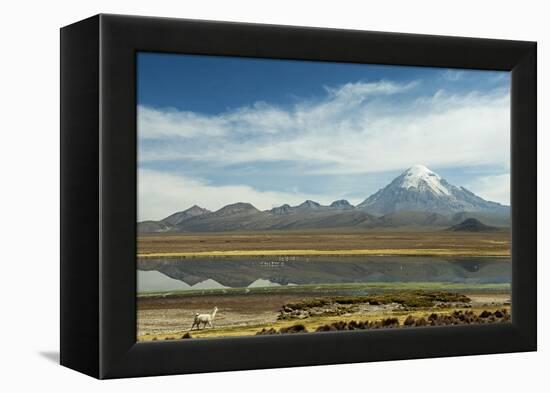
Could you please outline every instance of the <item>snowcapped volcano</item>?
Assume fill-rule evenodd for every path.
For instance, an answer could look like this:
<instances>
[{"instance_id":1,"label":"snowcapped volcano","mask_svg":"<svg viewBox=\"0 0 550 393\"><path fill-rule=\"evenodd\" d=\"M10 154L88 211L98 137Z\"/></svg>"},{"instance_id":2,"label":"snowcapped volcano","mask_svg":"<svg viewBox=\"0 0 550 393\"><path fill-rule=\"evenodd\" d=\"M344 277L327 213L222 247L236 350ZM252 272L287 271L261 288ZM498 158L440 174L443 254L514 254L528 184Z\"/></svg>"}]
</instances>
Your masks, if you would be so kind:
<instances>
[{"instance_id":1,"label":"snowcapped volcano","mask_svg":"<svg viewBox=\"0 0 550 393\"><path fill-rule=\"evenodd\" d=\"M382 215L399 211L422 211L446 214L461 212L509 213L509 207L501 205L499 203L487 201L464 188L455 186L449 183L434 172L422 165L414 165L397 177L391 183L368 198L356 207L373 214Z\"/></svg>"},{"instance_id":2,"label":"snowcapped volcano","mask_svg":"<svg viewBox=\"0 0 550 393\"><path fill-rule=\"evenodd\" d=\"M450 191L442 183L441 177L423 165L414 165L402 174L398 179L400 179L399 187L406 189L412 188L420 190L428 190L439 195L450 195Z\"/></svg>"}]
</instances>

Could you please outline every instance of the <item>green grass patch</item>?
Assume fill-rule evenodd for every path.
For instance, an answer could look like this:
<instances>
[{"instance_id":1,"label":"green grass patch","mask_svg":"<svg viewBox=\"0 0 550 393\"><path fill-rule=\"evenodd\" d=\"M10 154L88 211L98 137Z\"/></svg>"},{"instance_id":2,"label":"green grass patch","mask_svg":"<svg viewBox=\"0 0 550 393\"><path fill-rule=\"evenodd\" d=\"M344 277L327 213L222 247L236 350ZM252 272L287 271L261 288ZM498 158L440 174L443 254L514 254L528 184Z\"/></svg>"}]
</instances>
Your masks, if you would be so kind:
<instances>
[{"instance_id":1,"label":"green grass patch","mask_svg":"<svg viewBox=\"0 0 550 393\"><path fill-rule=\"evenodd\" d=\"M330 297L312 299L308 299L298 302L288 303L283 306L283 308L295 310L305 310L317 307L322 307L334 304L350 305L351 304L362 304L379 305L396 303L408 308L432 307L438 303L469 303L471 300L466 296L459 293L439 291L419 291L414 291L392 292L366 296L352 296Z\"/></svg>"},{"instance_id":2,"label":"green grass patch","mask_svg":"<svg viewBox=\"0 0 550 393\"><path fill-rule=\"evenodd\" d=\"M156 292L144 292L138 293L138 298L159 297L214 296L286 294L297 294L326 296L343 294L356 295L401 291L413 291L417 290L465 292L509 292L511 288L509 283L484 284L433 282L374 282L371 283L316 284L266 287L248 288L233 288L202 290L184 290Z\"/></svg>"}]
</instances>

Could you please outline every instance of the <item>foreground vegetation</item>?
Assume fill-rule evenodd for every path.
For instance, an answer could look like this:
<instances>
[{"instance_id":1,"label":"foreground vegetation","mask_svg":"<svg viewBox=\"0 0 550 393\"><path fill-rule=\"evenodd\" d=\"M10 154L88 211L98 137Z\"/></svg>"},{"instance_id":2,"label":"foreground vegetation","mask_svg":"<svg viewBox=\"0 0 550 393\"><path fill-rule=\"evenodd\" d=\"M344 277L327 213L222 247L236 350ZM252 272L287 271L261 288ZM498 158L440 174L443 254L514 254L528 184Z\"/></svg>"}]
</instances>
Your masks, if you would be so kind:
<instances>
[{"instance_id":1,"label":"foreground vegetation","mask_svg":"<svg viewBox=\"0 0 550 393\"><path fill-rule=\"evenodd\" d=\"M461 310L456 310L451 313L432 313L427 317L416 317L410 314L401 322L399 318L391 317L373 321L365 320L355 321L357 320L346 321L342 320L317 327L316 332L356 330L408 327L439 326L459 325L508 322L512 319L506 307L493 312L485 310L480 313L475 313L470 310L465 311ZM290 326L281 328L277 331L275 328L263 329L256 333L256 335L284 334L295 333L308 333L307 328L302 324L297 324ZM189 333L186 338L192 338Z\"/></svg>"},{"instance_id":2,"label":"foreground vegetation","mask_svg":"<svg viewBox=\"0 0 550 393\"><path fill-rule=\"evenodd\" d=\"M322 309L323 313L337 313L349 311L355 305L366 304L373 306L393 304L397 304L400 308L405 310L417 308L428 308L453 303L468 304L472 300L465 295L453 292L417 290L412 291L407 291L383 293L366 296L342 296L307 299L297 302L284 304L279 319L288 319L296 317L309 316L307 312L313 309Z\"/></svg>"},{"instance_id":3,"label":"foreground vegetation","mask_svg":"<svg viewBox=\"0 0 550 393\"><path fill-rule=\"evenodd\" d=\"M509 320L510 302L510 286L505 284L397 283L375 283L371 284L348 284L283 287L251 288L204 291L186 291L179 293L153 293L138 297L138 340L143 341L180 339L187 334L187 338L207 338L256 335L261 330L279 333L290 333L291 326L302 325L307 332L338 330L335 326L361 326L370 328L387 327L387 325L426 326L443 323L430 321L437 319L433 316L459 312L455 317L466 323L499 322L493 318L480 320L482 313L505 312ZM190 330L193 316L197 312L206 312L215 305L220 309L212 328ZM393 322L377 322L391 318Z\"/></svg>"},{"instance_id":4,"label":"foreground vegetation","mask_svg":"<svg viewBox=\"0 0 550 393\"><path fill-rule=\"evenodd\" d=\"M174 340L196 338L215 338L274 334L320 332L346 330L378 329L383 328L442 326L455 325L463 325L489 323L502 323L511 321L510 307L495 306L469 309L439 310L418 310L413 312L395 313L391 316L384 314L374 315L368 319L359 319L360 316L337 316L310 318L297 322L280 321L267 325L261 325L239 326L197 330L191 331L187 330L160 334L146 334L138 337L138 341Z\"/></svg>"}]
</instances>

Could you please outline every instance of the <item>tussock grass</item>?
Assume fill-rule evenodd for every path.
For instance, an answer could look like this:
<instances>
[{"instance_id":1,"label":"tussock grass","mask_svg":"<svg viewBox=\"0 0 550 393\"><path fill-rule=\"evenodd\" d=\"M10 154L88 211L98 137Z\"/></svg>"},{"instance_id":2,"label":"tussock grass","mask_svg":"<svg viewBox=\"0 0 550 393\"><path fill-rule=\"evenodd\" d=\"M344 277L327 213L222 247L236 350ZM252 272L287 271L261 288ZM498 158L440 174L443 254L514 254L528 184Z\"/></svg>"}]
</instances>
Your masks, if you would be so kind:
<instances>
[{"instance_id":1,"label":"tussock grass","mask_svg":"<svg viewBox=\"0 0 550 393\"><path fill-rule=\"evenodd\" d=\"M373 321L339 321L319 326L315 331L318 332L350 330L409 327L434 326L460 325L469 324L498 323L510 322L511 317L506 309L500 309L493 313L489 311L485 310L479 315L470 310L456 310L451 313L437 314L433 313L427 319L423 317L418 318L410 315L400 324L399 318L391 317Z\"/></svg>"}]
</instances>

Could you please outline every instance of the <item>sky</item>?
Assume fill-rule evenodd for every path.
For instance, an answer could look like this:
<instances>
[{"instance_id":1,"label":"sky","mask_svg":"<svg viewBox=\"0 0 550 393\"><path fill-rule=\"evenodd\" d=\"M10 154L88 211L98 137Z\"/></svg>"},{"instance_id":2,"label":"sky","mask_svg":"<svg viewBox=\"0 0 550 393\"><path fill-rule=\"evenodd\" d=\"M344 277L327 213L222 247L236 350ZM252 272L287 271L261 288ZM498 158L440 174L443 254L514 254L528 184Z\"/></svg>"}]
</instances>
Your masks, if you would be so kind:
<instances>
[{"instance_id":1,"label":"sky","mask_svg":"<svg viewBox=\"0 0 550 393\"><path fill-rule=\"evenodd\" d=\"M324 204L343 198L356 205L414 164L425 165L454 185L463 186L486 199L509 205L510 193L510 76L508 72L268 59L152 53L137 53L138 220L157 220L195 205L214 210L234 202L248 202L263 210L287 203L295 206L308 198Z\"/></svg>"}]
</instances>

